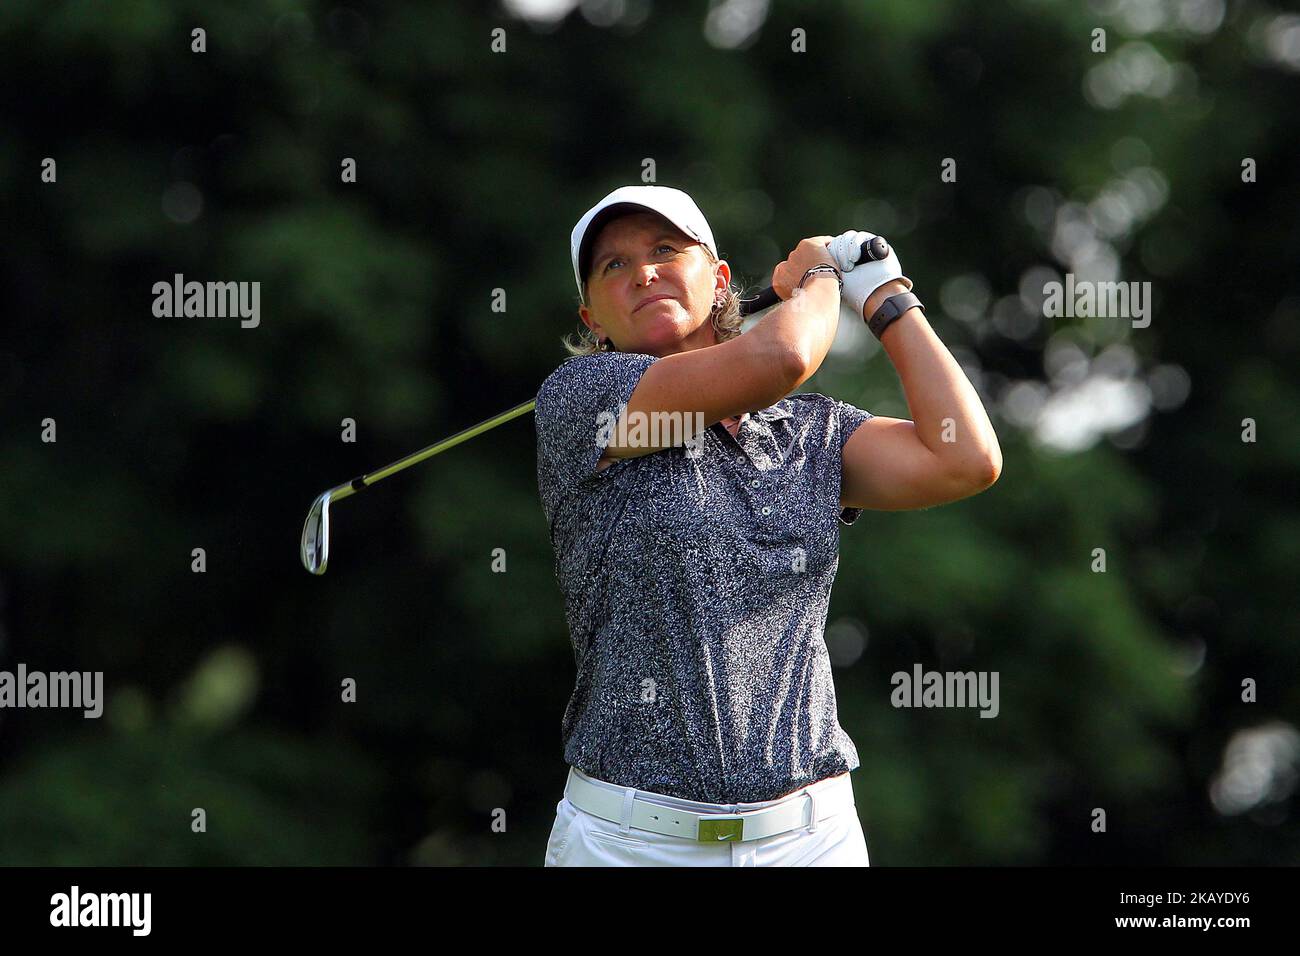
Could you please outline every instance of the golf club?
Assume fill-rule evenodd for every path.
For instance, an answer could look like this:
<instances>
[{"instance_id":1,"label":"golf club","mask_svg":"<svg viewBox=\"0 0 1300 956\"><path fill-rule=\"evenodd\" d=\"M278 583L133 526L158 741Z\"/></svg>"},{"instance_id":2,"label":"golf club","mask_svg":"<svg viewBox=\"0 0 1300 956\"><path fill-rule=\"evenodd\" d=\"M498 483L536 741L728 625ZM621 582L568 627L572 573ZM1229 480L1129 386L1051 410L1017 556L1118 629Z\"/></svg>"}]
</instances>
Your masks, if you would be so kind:
<instances>
[{"instance_id":1,"label":"golf club","mask_svg":"<svg viewBox=\"0 0 1300 956\"><path fill-rule=\"evenodd\" d=\"M329 508L333 502L346 498L387 477L510 420L532 411L535 406L535 398L416 452L373 472L368 473L324 492L315 499L303 527L300 554L303 565L311 573L320 575L325 572L329 554Z\"/></svg>"},{"instance_id":2,"label":"golf club","mask_svg":"<svg viewBox=\"0 0 1300 956\"><path fill-rule=\"evenodd\" d=\"M325 574L329 555L329 510L332 503L348 497L392 475L508 421L532 411L535 406L535 398L381 468L323 492L313 502L303 528L300 546L300 558L305 569L315 575ZM779 297L769 285L753 297L740 300L740 314L749 315L777 304ZM882 260L889 255L889 246L883 238L877 236L862 244L858 262Z\"/></svg>"}]
</instances>

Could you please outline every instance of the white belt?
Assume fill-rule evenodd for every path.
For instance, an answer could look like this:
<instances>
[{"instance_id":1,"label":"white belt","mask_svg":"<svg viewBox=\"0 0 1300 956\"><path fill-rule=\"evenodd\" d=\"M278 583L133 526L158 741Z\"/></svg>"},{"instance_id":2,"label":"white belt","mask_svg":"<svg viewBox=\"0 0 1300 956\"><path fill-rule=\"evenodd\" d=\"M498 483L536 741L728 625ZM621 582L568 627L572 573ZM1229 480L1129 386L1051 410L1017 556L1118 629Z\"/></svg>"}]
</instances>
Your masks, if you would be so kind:
<instances>
[{"instance_id":1,"label":"white belt","mask_svg":"<svg viewBox=\"0 0 1300 956\"><path fill-rule=\"evenodd\" d=\"M733 813L702 813L659 804L636 796L637 792L658 796L648 791L638 791L633 788L606 789L589 782L571 767L564 794L574 806L597 817L620 825L621 830L638 829L707 843L756 840L804 827L815 830L818 822L855 806L851 783L847 772L811 785L782 798L780 802L766 808Z\"/></svg>"}]
</instances>

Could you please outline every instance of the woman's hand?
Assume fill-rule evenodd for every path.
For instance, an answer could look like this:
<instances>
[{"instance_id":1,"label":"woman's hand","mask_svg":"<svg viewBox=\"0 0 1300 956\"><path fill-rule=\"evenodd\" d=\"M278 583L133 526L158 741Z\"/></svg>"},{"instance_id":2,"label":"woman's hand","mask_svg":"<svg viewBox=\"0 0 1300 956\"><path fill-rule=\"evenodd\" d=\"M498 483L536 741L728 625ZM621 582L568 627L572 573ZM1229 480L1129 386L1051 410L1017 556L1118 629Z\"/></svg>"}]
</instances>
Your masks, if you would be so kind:
<instances>
[{"instance_id":1,"label":"woman's hand","mask_svg":"<svg viewBox=\"0 0 1300 956\"><path fill-rule=\"evenodd\" d=\"M831 240L832 236L817 236L804 239L792 250L788 258L776 266L772 275L771 286L781 300L788 300L808 269L820 264L827 264L839 268L827 247Z\"/></svg>"},{"instance_id":2,"label":"woman's hand","mask_svg":"<svg viewBox=\"0 0 1300 956\"><path fill-rule=\"evenodd\" d=\"M833 238L830 251L844 275L843 301L864 321L869 320L888 295L901 291L911 291L912 281L903 274L899 260L891 245L886 259L853 263L862 243L875 238L873 234L863 231L850 231Z\"/></svg>"}]
</instances>

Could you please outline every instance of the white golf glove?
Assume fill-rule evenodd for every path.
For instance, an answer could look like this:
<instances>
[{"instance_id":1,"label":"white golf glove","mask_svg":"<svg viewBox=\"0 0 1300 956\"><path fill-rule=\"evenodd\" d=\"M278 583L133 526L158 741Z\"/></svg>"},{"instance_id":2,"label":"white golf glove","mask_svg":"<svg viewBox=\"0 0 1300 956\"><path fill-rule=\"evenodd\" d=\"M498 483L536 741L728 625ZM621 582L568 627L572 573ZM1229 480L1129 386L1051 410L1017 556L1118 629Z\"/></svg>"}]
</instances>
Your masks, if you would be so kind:
<instances>
[{"instance_id":1,"label":"white golf glove","mask_svg":"<svg viewBox=\"0 0 1300 956\"><path fill-rule=\"evenodd\" d=\"M903 275L900 262L891 245L889 255L883 260L863 262L855 265L854 260L860 253L861 245L875 237L873 233L857 230L849 230L835 237L828 245L828 250L843 274L844 282L842 299L854 312L865 321L871 317L864 316L865 303L880 286L896 279L903 281L910 292L913 285L910 279Z\"/></svg>"}]
</instances>

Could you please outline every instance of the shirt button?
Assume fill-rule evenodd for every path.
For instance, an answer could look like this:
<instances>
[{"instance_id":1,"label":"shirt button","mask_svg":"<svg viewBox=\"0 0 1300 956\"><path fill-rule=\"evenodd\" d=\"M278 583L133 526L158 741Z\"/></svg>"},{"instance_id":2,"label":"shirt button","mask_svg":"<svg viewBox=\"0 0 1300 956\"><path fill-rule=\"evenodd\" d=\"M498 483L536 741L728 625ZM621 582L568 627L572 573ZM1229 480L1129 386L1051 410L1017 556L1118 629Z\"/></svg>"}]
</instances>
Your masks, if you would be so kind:
<instances>
[{"instance_id":1,"label":"shirt button","mask_svg":"<svg viewBox=\"0 0 1300 956\"><path fill-rule=\"evenodd\" d=\"M766 506L762 508L762 515L769 515L771 512L771 508Z\"/></svg>"},{"instance_id":2,"label":"shirt button","mask_svg":"<svg viewBox=\"0 0 1300 956\"><path fill-rule=\"evenodd\" d=\"M746 460L743 455L738 455L735 460L737 464L743 464Z\"/></svg>"},{"instance_id":3,"label":"shirt button","mask_svg":"<svg viewBox=\"0 0 1300 956\"><path fill-rule=\"evenodd\" d=\"M760 486L760 482L757 478L751 481L751 488L757 488Z\"/></svg>"}]
</instances>

